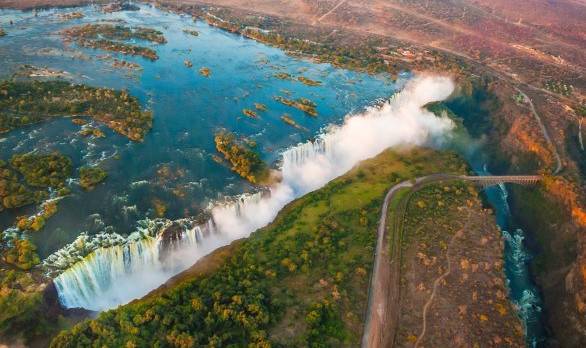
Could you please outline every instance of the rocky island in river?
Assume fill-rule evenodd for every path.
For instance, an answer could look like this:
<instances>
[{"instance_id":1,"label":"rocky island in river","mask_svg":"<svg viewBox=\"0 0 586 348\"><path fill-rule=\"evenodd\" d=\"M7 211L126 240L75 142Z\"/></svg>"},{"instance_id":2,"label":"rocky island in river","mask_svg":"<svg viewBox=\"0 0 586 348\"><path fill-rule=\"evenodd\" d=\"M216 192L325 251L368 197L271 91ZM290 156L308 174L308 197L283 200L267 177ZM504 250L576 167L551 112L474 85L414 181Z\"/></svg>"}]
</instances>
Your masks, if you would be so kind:
<instances>
[{"instance_id":1,"label":"rocky island in river","mask_svg":"<svg viewBox=\"0 0 586 348\"><path fill-rule=\"evenodd\" d=\"M61 0L0 1L0 182L0 345L41 347L116 346L301 346L340 347L547 346L580 347L585 345L586 284L582 233L586 225L584 146L584 77L584 7L574 1L405 1L219 0L212 5L190 0L149 2Z\"/></svg>"}]
</instances>

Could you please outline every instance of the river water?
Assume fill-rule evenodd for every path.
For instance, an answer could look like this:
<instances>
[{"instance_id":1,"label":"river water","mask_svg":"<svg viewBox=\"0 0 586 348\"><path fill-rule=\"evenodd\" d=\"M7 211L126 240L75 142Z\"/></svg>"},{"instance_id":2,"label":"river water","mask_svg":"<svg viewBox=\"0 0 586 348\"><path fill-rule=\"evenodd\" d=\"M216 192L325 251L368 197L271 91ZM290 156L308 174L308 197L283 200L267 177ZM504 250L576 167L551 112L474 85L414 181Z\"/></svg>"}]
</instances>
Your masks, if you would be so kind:
<instances>
[{"instance_id":1,"label":"river water","mask_svg":"<svg viewBox=\"0 0 586 348\"><path fill-rule=\"evenodd\" d=\"M62 22L56 15L69 11L56 9L39 12L37 17L32 12L0 11L0 24L9 34L0 40L0 77L8 78L24 64L67 71L71 81L101 87L127 89L154 113L154 126L142 143L134 143L102 126L107 138L83 138L78 135L79 128L66 119L57 119L0 136L0 158L5 160L17 152L58 150L72 158L75 166L99 164L108 171L109 178L93 192L83 192L73 183L74 194L60 202L58 213L49 220L42 233L32 236L43 258L74 240L83 230L93 234L112 226L115 231L123 235L134 231L138 221L155 215L153 201L158 200L168 206L164 217L173 219L196 215L215 200L254 190L226 167L215 162L214 133L223 128L255 141L264 160L272 163L283 149L313 137L325 125L341 122L345 115L360 110L395 92L397 85L388 78L349 71L290 57L282 51L209 26L203 22L194 22L191 17L172 14L142 5L140 10L104 14L96 7L84 7L79 10L85 14L84 19ZM108 52L64 45L59 31L69 26L106 21L154 28L162 31L169 43L161 45L139 42L156 49L160 59L154 62L142 58L111 54L115 57L140 64L144 70L136 72L113 68L111 59L99 59ZM317 103L318 118L313 118L274 100L275 95L293 99L304 97ZM0 230L10 227L17 216L33 212L33 207L0 213ZM296 81L276 79L274 75L281 72L321 81L321 86L311 87ZM253 120L243 115L243 108L254 109L254 103L264 103L269 109L259 113L259 119ZM284 123L280 118L286 112L304 129L296 129ZM209 78L201 76L198 72L202 66L212 70ZM195 29L200 33L196 37L184 33L183 29ZM190 59L194 68L184 66L184 59Z\"/></svg>"},{"instance_id":2,"label":"river water","mask_svg":"<svg viewBox=\"0 0 586 348\"><path fill-rule=\"evenodd\" d=\"M529 267L532 255L525 244L525 231L516 224L511 214L509 207L507 187L504 185L484 189L488 200L495 211L497 222L502 232L505 243L505 271L511 299L517 306L525 328L526 338L529 346L536 347L545 342L546 334L543 323L542 312L543 305L539 289L535 285L531 275Z\"/></svg>"},{"instance_id":3,"label":"river water","mask_svg":"<svg viewBox=\"0 0 586 348\"><path fill-rule=\"evenodd\" d=\"M97 7L81 7L86 18L63 22L56 17L67 10L50 10L39 12L37 16L29 12L0 10L0 26L7 28L8 35L0 40L0 78L10 77L21 65L26 64L67 71L70 81L96 86L127 89L154 113L154 126L142 143L134 143L101 126L107 137L102 139L79 137L79 128L66 119L57 119L0 136L0 158L6 160L13 154L35 150L58 150L71 157L76 167L99 164L109 172L108 179L92 192L81 192L74 181L69 184L74 193L59 203L59 212L49 220L43 231L32 236L41 256L45 257L76 240L88 240L106 230L124 236L144 227L145 219L154 218L154 200L162 201L167 207L165 218L176 219L198 215L209 203L256 190L228 169L214 161L213 132L224 128L255 141L264 160L271 163L279 159L284 150L314 137L327 125L341 123L346 115L361 111L400 90L404 81L394 82L384 76L372 76L290 57L281 51L195 21L191 17L167 13L148 6L141 6L139 11L104 14ZM147 239L144 243L118 249L101 249L86 262L80 263L57 281L63 300L71 307L82 305L101 310L113 306L106 295L110 283L127 277L133 270L129 260L141 258L141 267L155 264L159 255L155 240ZM155 48L160 58L155 63L138 57L110 56L141 64L141 72L113 68L111 58L104 59L105 52L65 45L59 31L72 25L107 21L151 27L162 31L169 42L163 45L140 43ZM530 345L535 345L543 339L539 293L532 283L528 270L529 255L523 244L524 232L515 225L508 208L506 187L486 188L487 199L496 212L496 218L505 239L505 269L512 300L519 307ZM311 118L274 100L275 95L293 98L305 97L317 102L318 118ZM299 158L325 150L309 144L286 153L283 158L295 163ZM0 213L0 229L12 226L16 216L34 212L34 208ZM274 75L281 72L321 81L321 86L311 87L296 81L276 79ZM253 103L265 103L269 109L254 120L244 117L242 108L254 109ZM185 238L195 241L216 227L209 225L190 229ZM287 112L303 129L296 129L282 122L279 118ZM252 208L260 207L261 195L249 196ZM211 76L206 78L197 73L200 67L210 67ZM105 299L105 303L89 303L100 292ZM479 174L485 172L475 159L470 161ZM199 31L197 38L184 33L185 28ZM140 295L126 294L121 303ZM184 66L185 58L193 63L192 70ZM237 209L247 210L243 202ZM81 232L87 232L87 237L80 238Z\"/></svg>"}]
</instances>

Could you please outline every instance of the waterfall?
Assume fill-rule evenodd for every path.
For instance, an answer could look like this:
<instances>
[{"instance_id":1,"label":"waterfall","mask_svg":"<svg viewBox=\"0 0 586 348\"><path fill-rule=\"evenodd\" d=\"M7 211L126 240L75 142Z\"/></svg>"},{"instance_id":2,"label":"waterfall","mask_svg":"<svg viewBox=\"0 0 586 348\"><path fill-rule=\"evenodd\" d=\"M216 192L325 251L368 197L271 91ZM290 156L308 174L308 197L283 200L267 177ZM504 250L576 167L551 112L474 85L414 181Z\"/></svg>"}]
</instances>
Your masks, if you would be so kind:
<instances>
[{"instance_id":1,"label":"waterfall","mask_svg":"<svg viewBox=\"0 0 586 348\"><path fill-rule=\"evenodd\" d=\"M210 219L205 225L197 225L191 229L190 229L185 232L185 236L181 243L178 247L185 244L190 245L196 245L202 242L208 236L215 231L213 220Z\"/></svg>"},{"instance_id":2,"label":"waterfall","mask_svg":"<svg viewBox=\"0 0 586 348\"><path fill-rule=\"evenodd\" d=\"M54 273L62 272L53 279L62 305L68 308L80 307L97 311L111 308L113 304L124 304L135 298L140 297L162 284L165 280L192 265L202 255L186 252L201 247L217 233L215 221L211 218L200 224L193 224L187 219L178 220L173 222L161 219L152 221L148 220L142 222L142 230L126 238L114 233L100 233L92 237L82 234L71 244L48 257L44 262L44 266ZM213 209L220 209L240 218L247 206L260 201L266 194L262 192L252 194L242 195L233 200L219 204ZM179 235L165 243L164 234L175 223L180 226ZM124 284L124 286L112 286L115 284ZM141 287L133 286L134 282ZM210 249L205 247L200 250Z\"/></svg>"},{"instance_id":3,"label":"waterfall","mask_svg":"<svg viewBox=\"0 0 586 348\"><path fill-rule=\"evenodd\" d=\"M99 295L107 292L114 281L127 275L131 275L141 268L159 269L161 265L158 259L157 239L148 237L139 241L113 247L97 249L81 262L76 263L63 274L54 279L54 283L57 289L62 304L67 308L82 307L93 310L99 310L107 307L111 299ZM115 293L114 299L118 298Z\"/></svg>"},{"instance_id":4,"label":"waterfall","mask_svg":"<svg viewBox=\"0 0 586 348\"><path fill-rule=\"evenodd\" d=\"M341 175L363 160L373 157L389 147L400 146L437 145L455 126L447 117L438 117L423 107L429 103L443 100L451 94L454 88L453 82L447 77L424 76L415 78L408 83L403 90L381 105L368 108L361 114L348 116L342 125L330 127L314 141L300 144L283 152L281 162L281 181L270 187L268 191L238 197L234 200L215 205L209 208L210 218L207 222L194 226L184 223L180 233L176 231L170 243L166 242L164 228L155 233L141 233L142 237L104 248L95 249L56 277L55 281L61 302L68 307L81 307L97 310L112 308L143 296L163 283L171 277L193 265L196 261L219 247L226 245L237 239L247 237L254 231L269 224L285 205L304 194L321 187L333 179ZM165 230L173 223L167 222Z\"/></svg>"}]
</instances>

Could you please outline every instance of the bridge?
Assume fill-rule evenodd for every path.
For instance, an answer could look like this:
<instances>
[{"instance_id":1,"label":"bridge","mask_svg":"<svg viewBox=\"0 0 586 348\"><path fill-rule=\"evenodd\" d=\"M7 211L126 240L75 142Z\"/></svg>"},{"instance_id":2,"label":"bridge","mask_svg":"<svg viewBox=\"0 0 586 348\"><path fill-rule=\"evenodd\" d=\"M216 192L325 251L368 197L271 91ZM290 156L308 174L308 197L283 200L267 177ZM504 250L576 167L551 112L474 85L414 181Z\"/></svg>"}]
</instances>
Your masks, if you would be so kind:
<instances>
[{"instance_id":1,"label":"bridge","mask_svg":"<svg viewBox=\"0 0 586 348\"><path fill-rule=\"evenodd\" d=\"M490 186L507 183L511 183L525 185L532 185L537 183L542 180L542 176L536 175L520 175L516 176L512 175L508 175L504 176L457 176L457 178L463 180L475 183L485 187Z\"/></svg>"},{"instance_id":2,"label":"bridge","mask_svg":"<svg viewBox=\"0 0 586 348\"><path fill-rule=\"evenodd\" d=\"M374 258L374 266L372 271L368 293L368 302L365 317L365 323L362 340L361 348L382 348L393 347L397 326L399 321L400 279L401 241L403 233L403 222L405 218L407 204L412 195L417 191L430 184L448 181L466 181L484 187L508 183L524 185L531 185L536 184L542 180L542 176L535 175L474 176L439 173L425 176L399 183L390 188L383 202L378 228L377 243ZM387 216L390 202L401 190L410 190L407 194L398 204L392 213L391 221L387 226Z\"/></svg>"}]
</instances>

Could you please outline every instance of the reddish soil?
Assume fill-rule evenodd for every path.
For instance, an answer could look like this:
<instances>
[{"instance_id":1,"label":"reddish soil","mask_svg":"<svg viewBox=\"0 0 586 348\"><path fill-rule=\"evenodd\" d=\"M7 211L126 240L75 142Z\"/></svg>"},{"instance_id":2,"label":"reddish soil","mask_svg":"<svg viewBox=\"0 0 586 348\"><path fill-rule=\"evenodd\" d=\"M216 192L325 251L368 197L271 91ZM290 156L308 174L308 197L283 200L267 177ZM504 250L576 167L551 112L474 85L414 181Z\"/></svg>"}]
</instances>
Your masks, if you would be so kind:
<instances>
[{"instance_id":1,"label":"reddish soil","mask_svg":"<svg viewBox=\"0 0 586 348\"><path fill-rule=\"evenodd\" d=\"M477 346L498 347L524 347L523 329L514 309L508 300L503 269L502 253L503 247L500 234L494 223L494 218L489 211L483 209L478 198L467 199L466 204L450 206L445 219L426 218L410 224L405 228L406 240L403 252L399 326L395 341L395 347L473 347ZM415 195L414 202L420 199Z\"/></svg>"}]
</instances>

